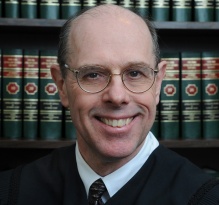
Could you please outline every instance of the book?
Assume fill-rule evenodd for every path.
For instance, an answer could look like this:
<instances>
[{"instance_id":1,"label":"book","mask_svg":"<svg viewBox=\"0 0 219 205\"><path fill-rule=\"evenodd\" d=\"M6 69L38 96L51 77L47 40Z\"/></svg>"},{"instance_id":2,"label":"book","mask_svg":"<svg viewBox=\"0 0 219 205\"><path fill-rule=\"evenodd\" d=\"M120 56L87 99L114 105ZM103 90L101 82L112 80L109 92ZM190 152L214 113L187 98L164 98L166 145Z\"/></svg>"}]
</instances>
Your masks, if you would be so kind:
<instances>
[{"instance_id":1,"label":"book","mask_svg":"<svg viewBox=\"0 0 219 205\"><path fill-rule=\"evenodd\" d=\"M172 0L172 21L183 22L187 21L191 21L192 19L192 1L190 0Z\"/></svg>"},{"instance_id":2,"label":"book","mask_svg":"<svg viewBox=\"0 0 219 205\"><path fill-rule=\"evenodd\" d=\"M62 108L59 97L57 88L51 77L50 69L52 64L57 64L57 51L55 50L41 50L40 53L40 93L39 91L40 104L39 109L40 107L39 118L39 135L41 139L52 140L56 140L61 138L62 128Z\"/></svg>"},{"instance_id":3,"label":"book","mask_svg":"<svg viewBox=\"0 0 219 205\"><path fill-rule=\"evenodd\" d=\"M0 17L2 17L2 1L0 1Z\"/></svg>"},{"instance_id":4,"label":"book","mask_svg":"<svg viewBox=\"0 0 219 205\"><path fill-rule=\"evenodd\" d=\"M161 93L160 98L160 135L161 139L179 139L180 135L180 62L180 57L179 53L175 52L173 53L163 53L162 56L162 60L163 60L167 62L166 73L164 80L163 78Z\"/></svg>"},{"instance_id":5,"label":"book","mask_svg":"<svg viewBox=\"0 0 219 205\"><path fill-rule=\"evenodd\" d=\"M5 17L10 18L19 18L19 0L5 0L4 5L5 9L4 7Z\"/></svg>"},{"instance_id":6,"label":"book","mask_svg":"<svg viewBox=\"0 0 219 205\"><path fill-rule=\"evenodd\" d=\"M214 0L194 0L194 17L195 21L201 22L205 22L214 21Z\"/></svg>"},{"instance_id":7,"label":"book","mask_svg":"<svg viewBox=\"0 0 219 205\"><path fill-rule=\"evenodd\" d=\"M157 139L160 139L160 117L159 106L158 104L156 111L155 119L152 127L150 131L152 132Z\"/></svg>"},{"instance_id":8,"label":"book","mask_svg":"<svg viewBox=\"0 0 219 205\"><path fill-rule=\"evenodd\" d=\"M39 100L39 54L38 50L29 50L25 49L23 55L23 87L23 138L26 139L37 139L38 135L38 122Z\"/></svg>"},{"instance_id":9,"label":"book","mask_svg":"<svg viewBox=\"0 0 219 205\"><path fill-rule=\"evenodd\" d=\"M65 108L64 118L65 120L64 119L65 125L65 139L70 140L76 140L76 129L72 121L71 117L70 110Z\"/></svg>"},{"instance_id":10,"label":"book","mask_svg":"<svg viewBox=\"0 0 219 205\"><path fill-rule=\"evenodd\" d=\"M181 52L181 134L183 139L197 139L201 138L201 82L201 53L199 52Z\"/></svg>"},{"instance_id":11,"label":"book","mask_svg":"<svg viewBox=\"0 0 219 205\"><path fill-rule=\"evenodd\" d=\"M63 19L67 19L71 16L75 16L80 12L82 8L82 4L80 0L62 0L61 7L61 18Z\"/></svg>"},{"instance_id":12,"label":"book","mask_svg":"<svg viewBox=\"0 0 219 205\"><path fill-rule=\"evenodd\" d=\"M3 113L3 117L2 124L3 134L4 138L13 139L20 139L22 136L22 86L23 70L22 72L23 66L23 56L22 49L4 49L3 52L3 75L2 79L3 83L2 89L3 95L2 103Z\"/></svg>"},{"instance_id":13,"label":"book","mask_svg":"<svg viewBox=\"0 0 219 205\"><path fill-rule=\"evenodd\" d=\"M215 0L215 21L219 22L219 0Z\"/></svg>"},{"instance_id":14,"label":"book","mask_svg":"<svg viewBox=\"0 0 219 205\"><path fill-rule=\"evenodd\" d=\"M203 111L202 115L203 123L202 121L203 137L205 139L219 139L219 51L208 51L210 52L205 51L207 52L202 52L202 107Z\"/></svg>"},{"instance_id":15,"label":"book","mask_svg":"<svg viewBox=\"0 0 219 205\"><path fill-rule=\"evenodd\" d=\"M153 0L152 3L151 7L152 7L151 13L152 17L152 20L155 21L169 21L170 19L170 1L168 0Z\"/></svg>"},{"instance_id":16,"label":"book","mask_svg":"<svg viewBox=\"0 0 219 205\"><path fill-rule=\"evenodd\" d=\"M148 18L149 16L150 0L136 0L135 3L135 10L138 15L139 15L143 18Z\"/></svg>"},{"instance_id":17,"label":"book","mask_svg":"<svg viewBox=\"0 0 219 205\"><path fill-rule=\"evenodd\" d=\"M83 0L83 10L86 10L94 7L97 6L98 2L97 0Z\"/></svg>"},{"instance_id":18,"label":"book","mask_svg":"<svg viewBox=\"0 0 219 205\"><path fill-rule=\"evenodd\" d=\"M1 87L0 92L0 138L2 135L2 53L0 48L0 89Z\"/></svg>"},{"instance_id":19,"label":"book","mask_svg":"<svg viewBox=\"0 0 219 205\"><path fill-rule=\"evenodd\" d=\"M118 1L116 0L100 0L100 4L112 4L117 5L118 3Z\"/></svg>"},{"instance_id":20,"label":"book","mask_svg":"<svg viewBox=\"0 0 219 205\"><path fill-rule=\"evenodd\" d=\"M21 0L21 18L25 18L32 19L37 18L37 0Z\"/></svg>"},{"instance_id":21,"label":"book","mask_svg":"<svg viewBox=\"0 0 219 205\"><path fill-rule=\"evenodd\" d=\"M134 11L134 9L135 5L133 0L119 0L119 5L130 10Z\"/></svg>"},{"instance_id":22,"label":"book","mask_svg":"<svg viewBox=\"0 0 219 205\"><path fill-rule=\"evenodd\" d=\"M40 0L39 7L40 18L47 19L59 19L60 17L59 8L60 10L59 0Z\"/></svg>"}]
</instances>

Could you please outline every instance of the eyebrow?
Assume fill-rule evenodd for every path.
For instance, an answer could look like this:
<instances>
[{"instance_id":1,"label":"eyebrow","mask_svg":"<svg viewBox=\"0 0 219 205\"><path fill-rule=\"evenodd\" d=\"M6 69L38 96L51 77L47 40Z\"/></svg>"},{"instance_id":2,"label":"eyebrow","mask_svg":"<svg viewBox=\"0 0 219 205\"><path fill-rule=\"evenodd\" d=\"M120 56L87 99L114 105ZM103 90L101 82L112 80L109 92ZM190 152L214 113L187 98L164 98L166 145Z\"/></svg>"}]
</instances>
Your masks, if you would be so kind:
<instances>
[{"instance_id":1,"label":"eyebrow","mask_svg":"<svg viewBox=\"0 0 219 205\"><path fill-rule=\"evenodd\" d=\"M106 69L117 68L121 68L123 70L130 67L136 66L141 67L139 66L144 67L151 68L151 67L148 63L141 61L129 61L131 62L127 62L123 64L121 64L118 66L113 66L101 64L86 64L81 66L77 68L74 69L79 70L80 68L87 67L101 67Z\"/></svg>"}]
</instances>

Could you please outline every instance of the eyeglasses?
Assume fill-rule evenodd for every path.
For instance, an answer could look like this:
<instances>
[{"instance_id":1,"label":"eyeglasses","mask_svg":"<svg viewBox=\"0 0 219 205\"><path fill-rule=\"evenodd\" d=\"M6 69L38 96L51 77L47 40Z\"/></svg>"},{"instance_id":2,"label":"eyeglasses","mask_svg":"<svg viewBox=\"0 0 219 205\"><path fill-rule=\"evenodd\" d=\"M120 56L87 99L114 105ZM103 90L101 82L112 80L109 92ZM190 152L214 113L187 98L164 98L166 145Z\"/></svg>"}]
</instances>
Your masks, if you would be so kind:
<instances>
[{"instance_id":1,"label":"eyeglasses","mask_svg":"<svg viewBox=\"0 0 219 205\"><path fill-rule=\"evenodd\" d=\"M109 84L113 75L121 75L121 78L125 88L134 93L142 93L147 91L153 86L158 70L154 70L154 69L137 65L138 66L133 66L124 70L122 73L118 74L113 74L107 69L103 67L99 66L88 66L80 67L78 70L70 68L67 64L63 65L72 72L73 72L76 77L78 85L80 86L80 88L86 92L91 93L97 93L103 91Z\"/></svg>"}]
</instances>

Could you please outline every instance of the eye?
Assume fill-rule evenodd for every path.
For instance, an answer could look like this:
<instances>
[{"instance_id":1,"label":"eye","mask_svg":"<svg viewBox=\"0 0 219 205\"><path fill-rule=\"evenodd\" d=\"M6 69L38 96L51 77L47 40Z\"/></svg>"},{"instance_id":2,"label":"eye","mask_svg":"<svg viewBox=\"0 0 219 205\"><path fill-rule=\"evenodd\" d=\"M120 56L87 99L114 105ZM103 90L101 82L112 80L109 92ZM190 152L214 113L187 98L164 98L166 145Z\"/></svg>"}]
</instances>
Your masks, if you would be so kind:
<instances>
[{"instance_id":1,"label":"eye","mask_svg":"<svg viewBox=\"0 0 219 205\"><path fill-rule=\"evenodd\" d=\"M142 74L137 70L132 70L134 71L129 71L130 78L131 77L137 77Z\"/></svg>"},{"instance_id":2,"label":"eye","mask_svg":"<svg viewBox=\"0 0 219 205\"><path fill-rule=\"evenodd\" d=\"M108 73L105 69L97 67L88 67L80 69L78 77L80 78L80 80L88 82L89 81L101 81L108 78Z\"/></svg>"},{"instance_id":3,"label":"eye","mask_svg":"<svg viewBox=\"0 0 219 205\"><path fill-rule=\"evenodd\" d=\"M86 73L88 74L84 75L84 77L89 78L93 78L93 79L98 77L100 75L97 73Z\"/></svg>"},{"instance_id":4,"label":"eye","mask_svg":"<svg viewBox=\"0 0 219 205\"><path fill-rule=\"evenodd\" d=\"M135 80L140 78L145 77L145 74L142 69L129 69L127 70L126 70L124 74L125 74L125 77L130 79Z\"/></svg>"}]
</instances>

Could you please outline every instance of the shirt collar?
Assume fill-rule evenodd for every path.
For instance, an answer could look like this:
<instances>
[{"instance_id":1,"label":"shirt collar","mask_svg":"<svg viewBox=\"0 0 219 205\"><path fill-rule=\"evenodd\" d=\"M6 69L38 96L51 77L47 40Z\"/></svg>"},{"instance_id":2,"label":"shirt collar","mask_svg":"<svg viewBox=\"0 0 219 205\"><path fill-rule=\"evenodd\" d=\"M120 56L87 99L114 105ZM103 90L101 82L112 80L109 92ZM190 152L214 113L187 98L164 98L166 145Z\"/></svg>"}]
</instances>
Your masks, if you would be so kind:
<instances>
[{"instance_id":1,"label":"shirt collar","mask_svg":"<svg viewBox=\"0 0 219 205\"><path fill-rule=\"evenodd\" d=\"M85 161L81 155L79 151L77 141L76 144L76 160L79 174L82 180L86 190L88 196L89 188L93 182L100 178L103 180L108 191L109 196L111 197L120 189L136 174L146 161L152 152L156 149L159 144L157 140L151 132L149 132L141 149L136 156L127 163L121 167L117 170L104 177L99 176L97 173L95 173Z\"/></svg>"}]
</instances>

